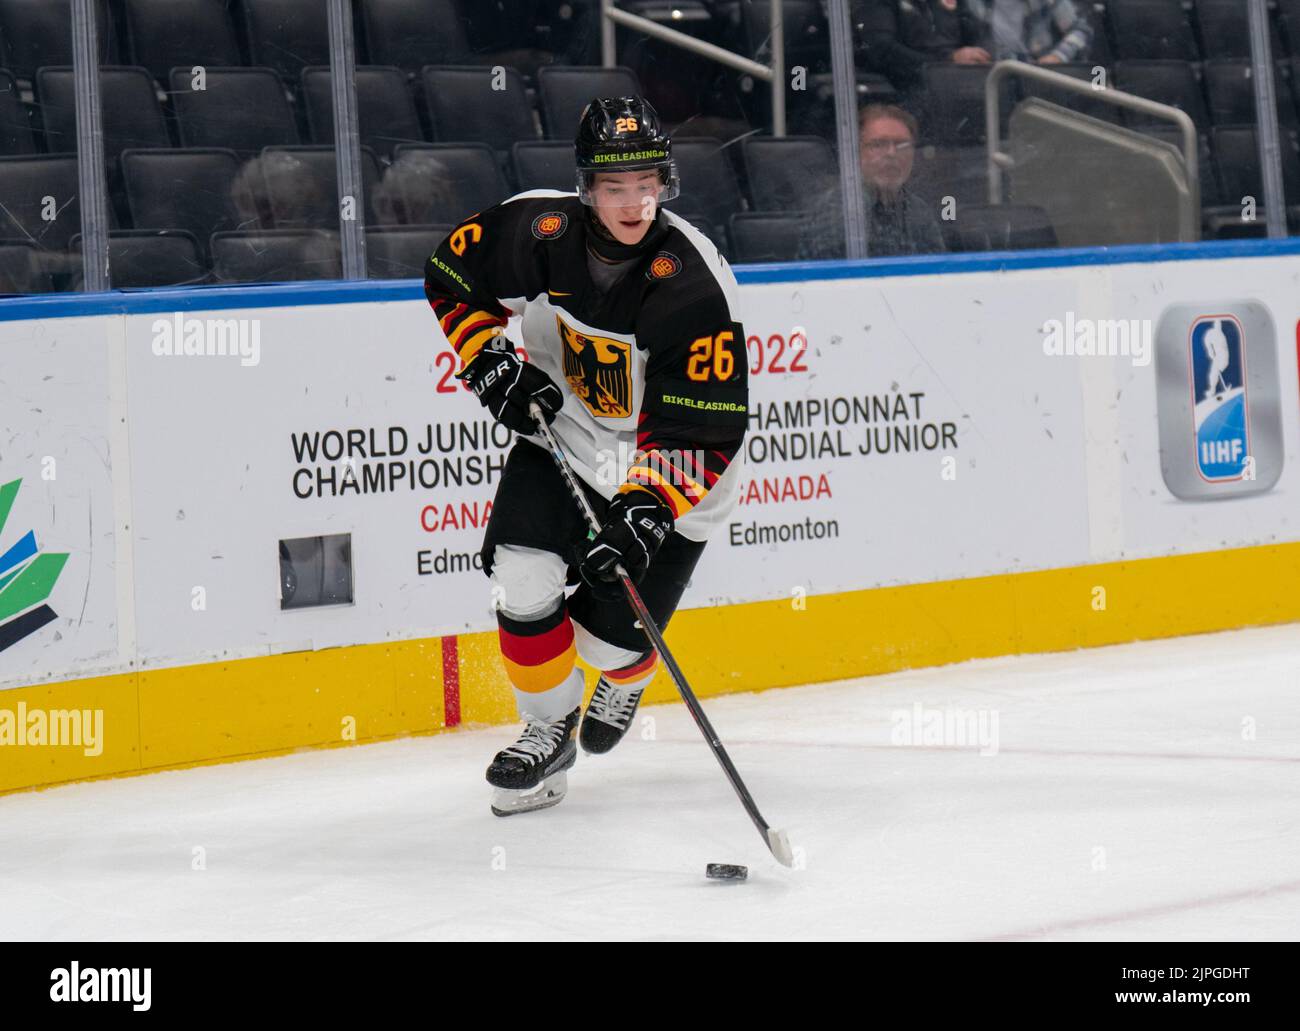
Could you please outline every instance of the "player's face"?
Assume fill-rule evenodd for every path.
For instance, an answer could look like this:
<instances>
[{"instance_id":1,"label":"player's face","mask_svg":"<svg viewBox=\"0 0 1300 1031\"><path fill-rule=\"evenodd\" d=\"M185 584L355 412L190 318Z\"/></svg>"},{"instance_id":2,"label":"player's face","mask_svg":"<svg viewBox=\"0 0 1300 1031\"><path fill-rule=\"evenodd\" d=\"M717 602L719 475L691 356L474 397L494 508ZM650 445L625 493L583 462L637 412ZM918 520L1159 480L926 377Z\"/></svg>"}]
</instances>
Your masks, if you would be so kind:
<instances>
[{"instance_id":1,"label":"player's face","mask_svg":"<svg viewBox=\"0 0 1300 1031\"><path fill-rule=\"evenodd\" d=\"M658 173L654 171L641 172L597 173L590 189L592 204L597 216L617 241L625 245L635 245L643 239L656 215L661 186Z\"/></svg>"}]
</instances>

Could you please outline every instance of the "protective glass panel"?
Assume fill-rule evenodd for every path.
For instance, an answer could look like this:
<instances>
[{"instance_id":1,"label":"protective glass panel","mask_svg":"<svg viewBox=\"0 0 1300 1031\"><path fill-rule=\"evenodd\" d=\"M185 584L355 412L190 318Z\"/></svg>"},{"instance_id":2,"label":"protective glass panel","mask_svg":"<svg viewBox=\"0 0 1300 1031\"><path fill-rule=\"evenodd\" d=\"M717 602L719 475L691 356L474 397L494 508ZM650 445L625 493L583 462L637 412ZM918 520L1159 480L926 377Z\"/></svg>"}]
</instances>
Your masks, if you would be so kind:
<instances>
[{"instance_id":1,"label":"protective glass panel","mask_svg":"<svg viewBox=\"0 0 1300 1031\"><path fill-rule=\"evenodd\" d=\"M40 3L9 0L0 4L0 294L37 294L80 289L84 278L80 254L82 199L78 171L76 96L73 78L74 43L70 0L46 0ZM119 43L106 3L94 4L100 61L117 61ZM104 144L107 152L118 140L106 128Z\"/></svg>"},{"instance_id":2,"label":"protective glass panel","mask_svg":"<svg viewBox=\"0 0 1300 1031\"><path fill-rule=\"evenodd\" d=\"M111 288L138 288L338 278L341 274L329 43L326 0L249 0L240 4L168 0L92 0L98 27L99 81ZM71 0L0 0L0 293L80 290L85 282L80 236L82 199L77 174L78 133ZM361 175L371 191L394 146L424 140L417 119L401 125L395 116L375 131L382 149L363 148ZM414 109L406 76L393 70L399 91ZM354 209L369 215L370 194L354 202Z\"/></svg>"},{"instance_id":3,"label":"protective glass panel","mask_svg":"<svg viewBox=\"0 0 1300 1031\"><path fill-rule=\"evenodd\" d=\"M362 194L341 205L337 193L327 0L245 0L237 4L96 1L112 287L331 279L341 275L340 218L364 220L368 276L419 279L428 256L455 223L519 190L574 188L573 136L581 107L595 95L643 94L672 133L681 194L666 205L708 235L734 263L837 257L845 254L827 18L823 0L783 0L779 38L767 0L619 0L618 9L683 34L685 49L621 24L613 31L612 68L604 68L599 4L533 0L487 4L358 0L352 6ZM857 156L864 180L868 256L1264 236L1267 215L1246 0L853 0L848 5L860 128ZM0 293L74 291L84 284L70 0L0 0ZM1267 5L1273 96L1281 127L1278 152L1289 226L1300 224L1297 93L1300 86L1300 9L1288 1ZM717 45L760 67L730 68L690 50L690 40ZM985 87L995 59L1019 61L993 91L991 109ZM779 103L767 71L781 58ZM1157 105L1115 103L1116 89ZM1174 113L1185 112L1194 131L1186 136Z\"/></svg>"},{"instance_id":4,"label":"protective glass panel","mask_svg":"<svg viewBox=\"0 0 1300 1031\"><path fill-rule=\"evenodd\" d=\"M860 157L867 203L868 255L1170 242L1266 235L1247 0L1060 0L858 0L850 6L860 104L864 111ZM1286 4L1268 6L1277 109L1282 123L1280 155L1288 202L1300 202L1300 167L1297 163L1291 13ZM842 253L827 215L803 253L827 258ZM992 72L998 61L1018 62L1013 68ZM1117 90L1140 99L1121 103ZM1191 119L1188 133L1176 113Z\"/></svg>"}]
</instances>

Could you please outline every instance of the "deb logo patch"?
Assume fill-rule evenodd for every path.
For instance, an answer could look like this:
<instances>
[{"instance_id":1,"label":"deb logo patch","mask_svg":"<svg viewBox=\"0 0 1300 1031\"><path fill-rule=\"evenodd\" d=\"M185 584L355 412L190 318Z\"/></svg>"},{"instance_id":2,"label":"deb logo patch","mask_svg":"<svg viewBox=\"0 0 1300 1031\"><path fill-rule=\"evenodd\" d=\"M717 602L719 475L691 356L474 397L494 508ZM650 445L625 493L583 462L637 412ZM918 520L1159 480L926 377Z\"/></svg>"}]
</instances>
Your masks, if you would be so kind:
<instances>
[{"instance_id":1,"label":"deb logo patch","mask_svg":"<svg viewBox=\"0 0 1300 1031\"><path fill-rule=\"evenodd\" d=\"M543 240L555 239L561 236L567 228L568 222L568 217L565 213L556 211L542 213L534 219L531 226L533 235L537 238Z\"/></svg>"},{"instance_id":2,"label":"deb logo patch","mask_svg":"<svg viewBox=\"0 0 1300 1031\"><path fill-rule=\"evenodd\" d=\"M653 280L669 278L679 273L682 267L681 261L673 254L666 252L659 252L651 262L646 274L648 278Z\"/></svg>"},{"instance_id":3,"label":"deb logo patch","mask_svg":"<svg viewBox=\"0 0 1300 1031\"><path fill-rule=\"evenodd\" d=\"M1283 457L1276 331L1269 310L1260 302L1246 301L1208 307L1183 305L1167 309L1157 331L1157 391L1162 475L1172 494L1186 501L1259 493L1270 489L1281 475Z\"/></svg>"}]
</instances>

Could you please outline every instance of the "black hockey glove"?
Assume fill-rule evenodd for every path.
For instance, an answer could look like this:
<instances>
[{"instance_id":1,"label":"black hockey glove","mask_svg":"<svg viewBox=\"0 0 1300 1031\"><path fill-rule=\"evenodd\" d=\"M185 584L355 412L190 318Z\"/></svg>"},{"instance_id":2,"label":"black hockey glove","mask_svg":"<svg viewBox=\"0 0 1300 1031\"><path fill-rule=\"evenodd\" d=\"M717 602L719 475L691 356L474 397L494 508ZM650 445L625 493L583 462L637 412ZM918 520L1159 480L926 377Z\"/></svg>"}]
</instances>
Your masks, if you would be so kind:
<instances>
[{"instance_id":1,"label":"black hockey glove","mask_svg":"<svg viewBox=\"0 0 1300 1031\"><path fill-rule=\"evenodd\" d=\"M515 352L513 344L503 336L497 335L478 352L458 375L470 388L495 419L519 434L537 434L537 426L529 410L529 403L537 401L549 426L563 405L563 396L558 386L545 372L520 358Z\"/></svg>"},{"instance_id":2,"label":"black hockey glove","mask_svg":"<svg viewBox=\"0 0 1300 1031\"><path fill-rule=\"evenodd\" d=\"M579 565L579 572L598 598L614 601L624 595L614 567L621 564L633 581L640 582L654 555L672 530L674 523L672 512L662 500L651 491L638 489L617 494L609 505L605 520L598 535L587 546L587 550Z\"/></svg>"}]
</instances>

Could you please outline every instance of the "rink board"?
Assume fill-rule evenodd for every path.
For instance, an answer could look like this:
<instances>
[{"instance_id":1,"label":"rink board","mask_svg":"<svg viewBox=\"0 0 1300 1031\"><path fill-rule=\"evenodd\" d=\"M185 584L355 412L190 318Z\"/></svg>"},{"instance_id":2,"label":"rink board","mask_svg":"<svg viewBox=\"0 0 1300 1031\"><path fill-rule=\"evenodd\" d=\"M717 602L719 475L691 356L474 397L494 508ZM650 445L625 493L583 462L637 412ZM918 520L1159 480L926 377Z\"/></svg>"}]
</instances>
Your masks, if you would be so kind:
<instances>
[{"instance_id":1,"label":"rink board","mask_svg":"<svg viewBox=\"0 0 1300 1031\"><path fill-rule=\"evenodd\" d=\"M1184 260L1156 262L1141 248L1099 264L1093 252L740 270L753 399L743 502L710 546L668 635L701 694L760 689L1015 652L1052 650L1298 619L1296 497L1300 433L1296 356L1299 261L1293 242L1179 252ZM514 707L496 653L487 582L472 564L508 441L457 384L417 284L357 284L0 302L0 485L22 479L0 536L2 557L31 529L41 554L68 556L44 598L34 584L0 631L47 605L54 616L0 652L0 709L103 709L106 729L101 755L55 746L0 747L0 790L510 720ZM1250 446L1262 454L1257 481L1210 483L1203 498L1181 499L1168 484L1197 453L1157 355L1077 356L1044 353L1045 326L1094 323L1103 337L1122 319L1152 342L1185 305L1241 330L1242 365L1250 368ZM282 612L275 545L281 538L350 533L357 595L352 605ZM221 321L217 338L246 344L240 354L167 354L159 336ZM661 677L651 697L674 696ZM1264 310L1269 332L1248 320Z\"/></svg>"}]
</instances>

